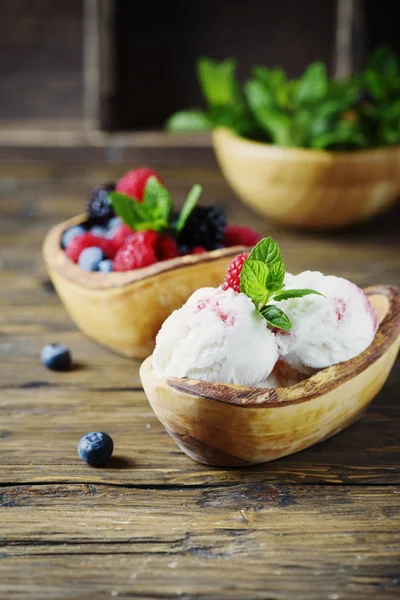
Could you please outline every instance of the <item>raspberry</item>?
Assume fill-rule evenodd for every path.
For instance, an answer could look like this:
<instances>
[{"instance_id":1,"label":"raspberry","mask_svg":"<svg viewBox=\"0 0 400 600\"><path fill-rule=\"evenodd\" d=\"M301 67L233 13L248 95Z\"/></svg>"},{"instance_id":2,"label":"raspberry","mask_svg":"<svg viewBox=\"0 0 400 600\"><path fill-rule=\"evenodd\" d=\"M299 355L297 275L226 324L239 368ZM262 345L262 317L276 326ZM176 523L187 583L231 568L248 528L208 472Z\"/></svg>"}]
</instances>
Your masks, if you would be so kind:
<instances>
[{"instance_id":1,"label":"raspberry","mask_svg":"<svg viewBox=\"0 0 400 600\"><path fill-rule=\"evenodd\" d=\"M256 231L249 227L245 226L228 225L226 228L224 237L223 242L224 247L229 247L237 245L241 245L253 247L260 241L262 236L257 233Z\"/></svg>"},{"instance_id":2,"label":"raspberry","mask_svg":"<svg viewBox=\"0 0 400 600\"><path fill-rule=\"evenodd\" d=\"M199 254L207 252L207 250L202 246L194 246L196 247L192 248L191 254Z\"/></svg>"},{"instance_id":3,"label":"raspberry","mask_svg":"<svg viewBox=\"0 0 400 600\"><path fill-rule=\"evenodd\" d=\"M115 187L115 183L109 183L94 188L89 197L87 208L87 212L92 222L98 224L103 224L116 215L112 206L109 201L107 192L114 191Z\"/></svg>"},{"instance_id":4,"label":"raspberry","mask_svg":"<svg viewBox=\"0 0 400 600\"><path fill-rule=\"evenodd\" d=\"M96 247L102 250L107 258L113 258L116 252L116 248L112 240L94 235L88 232L85 233L74 238L70 243L66 249L66 253L69 259L76 263L78 262L80 254L85 248Z\"/></svg>"},{"instance_id":5,"label":"raspberry","mask_svg":"<svg viewBox=\"0 0 400 600\"><path fill-rule=\"evenodd\" d=\"M143 201L144 190L148 179L152 176L156 177L159 182L163 184L163 181L159 175L154 171L148 168L138 168L125 173L117 182L116 187L116 191L125 194L134 198L139 202Z\"/></svg>"},{"instance_id":6,"label":"raspberry","mask_svg":"<svg viewBox=\"0 0 400 600\"><path fill-rule=\"evenodd\" d=\"M128 225L124 224L122 224L116 229L114 235L113 233L112 239L116 248L120 248L124 243L128 237L132 236L135 232Z\"/></svg>"},{"instance_id":7,"label":"raspberry","mask_svg":"<svg viewBox=\"0 0 400 600\"><path fill-rule=\"evenodd\" d=\"M236 292L240 292L240 276L244 261L249 257L248 253L241 253L232 260L230 264L222 286L223 291L230 288L236 291Z\"/></svg>"},{"instance_id":8,"label":"raspberry","mask_svg":"<svg viewBox=\"0 0 400 600\"><path fill-rule=\"evenodd\" d=\"M133 235L137 243L142 243L148 246L155 248L159 242L160 234L155 231L151 230L146 230L148 231L143 231L135 232Z\"/></svg>"},{"instance_id":9,"label":"raspberry","mask_svg":"<svg viewBox=\"0 0 400 600\"><path fill-rule=\"evenodd\" d=\"M113 271L126 271L133 270L147 266L157 262L157 257L154 248L143 240L138 240L135 235L130 237L118 251L113 262Z\"/></svg>"},{"instance_id":10,"label":"raspberry","mask_svg":"<svg viewBox=\"0 0 400 600\"><path fill-rule=\"evenodd\" d=\"M180 256L179 249L175 238L169 235L164 235L159 238L156 249L160 260L171 259Z\"/></svg>"}]
</instances>

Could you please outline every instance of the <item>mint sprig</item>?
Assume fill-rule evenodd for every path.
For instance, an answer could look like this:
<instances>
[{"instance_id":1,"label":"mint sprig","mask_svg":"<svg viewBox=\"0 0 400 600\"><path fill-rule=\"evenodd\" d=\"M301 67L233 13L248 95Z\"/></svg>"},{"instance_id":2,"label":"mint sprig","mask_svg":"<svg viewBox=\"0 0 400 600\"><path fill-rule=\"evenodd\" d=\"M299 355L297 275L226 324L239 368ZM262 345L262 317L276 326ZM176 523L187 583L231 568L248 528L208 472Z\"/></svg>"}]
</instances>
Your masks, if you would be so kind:
<instances>
[{"instance_id":1,"label":"mint sprig","mask_svg":"<svg viewBox=\"0 0 400 600\"><path fill-rule=\"evenodd\" d=\"M202 192L202 187L196 183L189 192L180 212L175 228L178 233L182 230L187 220L195 207L200 196Z\"/></svg>"},{"instance_id":2,"label":"mint sprig","mask_svg":"<svg viewBox=\"0 0 400 600\"><path fill-rule=\"evenodd\" d=\"M201 186L196 184L192 187L180 212L177 221L175 225L172 224L172 212L173 204L172 199L166 187L160 183L156 177L150 177L146 184L143 200L141 203L130 196L116 192L111 192L107 195L115 211L121 218L125 224L135 231L153 230L158 232L168 230L172 230L177 238L184 226L191 213L195 207L202 191Z\"/></svg>"},{"instance_id":3,"label":"mint sprig","mask_svg":"<svg viewBox=\"0 0 400 600\"><path fill-rule=\"evenodd\" d=\"M321 295L318 291L311 289L294 289L290 290L284 289L285 268L279 247L271 236L260 241L253 249L243 265L240 277L240 291L248 296L254 303L258 311L265 319L270 326L287 331L291 329L292 325L287 315L274 304L267 304L273 299L275 302L292 298L297 298L312 294Z\"/></svg>"}]
</instances>

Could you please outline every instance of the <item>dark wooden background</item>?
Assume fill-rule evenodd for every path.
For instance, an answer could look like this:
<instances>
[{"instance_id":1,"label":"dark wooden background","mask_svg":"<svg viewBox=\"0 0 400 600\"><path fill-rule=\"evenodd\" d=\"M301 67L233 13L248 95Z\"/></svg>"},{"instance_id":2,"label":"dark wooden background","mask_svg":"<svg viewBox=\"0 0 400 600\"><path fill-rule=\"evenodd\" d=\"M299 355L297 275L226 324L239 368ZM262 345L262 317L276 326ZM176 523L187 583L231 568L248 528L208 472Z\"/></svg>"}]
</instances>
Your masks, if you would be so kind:
<instances>
[{"instance_id":1,"label":"dark wooden background","mask_svg":"<svg viewBox=\"0 0 400 600\"><path fill-rule=\"evenodd\" d=\"M58 129L79 131L83 126L111 130L159 129L168 115L181 107L201 105L202 101L196 80L195 63L197 56L208 55L218 60L228 56L238 57L240 79L247 78L251 65L263 63L269 66L282 65L292 76L299 75L312 60L324 60L332 74L335 67L337 15L340 0L280 0L204 0L200 2L183 2L179 0L144 2L133 2L129 0L71 0L64 2L49 0L0 0L0 129ZM400 51L398 28L400 17L400 3L396 0L350 0L357 8L357 57L353 66L359 66L365 53L381 42L390 43Z\"/></svg>"}]
</instances>

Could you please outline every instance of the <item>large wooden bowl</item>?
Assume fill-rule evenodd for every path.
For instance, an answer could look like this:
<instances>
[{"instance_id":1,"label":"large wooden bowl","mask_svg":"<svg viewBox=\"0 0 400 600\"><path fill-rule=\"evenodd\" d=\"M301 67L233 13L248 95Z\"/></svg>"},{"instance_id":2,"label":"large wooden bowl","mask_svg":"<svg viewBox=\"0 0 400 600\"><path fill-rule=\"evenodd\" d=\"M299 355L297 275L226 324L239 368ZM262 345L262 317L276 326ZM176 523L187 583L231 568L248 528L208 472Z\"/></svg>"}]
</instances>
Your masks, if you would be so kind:
<instances>
[{"instance_id":1,"label":"large wooden bowl","mask_svg":"<svg viewBox=\"0 0 400 600\"><path fill-rule=\"evenodd\" d=\"M196 461L215 466L243 466L270 461L306 448L331 436L343 429L356 419L383 386L396 357L400 341L400 290L387 286L369 287L366 292L377 313L379 327L373 342L368 349L354 359L323 370L306 380L287 388L268 389L177 378L162 379L154 377L151 356L141 366L140 375L144 389L154 411L168 432L183 451Z\"/></svg>"},{"instance_id":2,"label":"large wooden bowl","mask_svg":"<svg viewBox=\"0 0 400 600\"><path fill-rule=\"evenodd\" d=\"M213 133L213 144L220 167L228 183L243 202L259 213L285 225L315 229L327 229L338 228L370 219L389 208L400 195L400 147L396 147L349 152L333 152L296 148L286 148L256 142L239 137L226 128L217 128Z\"/></svg>"},{"instance_id":3,"label":"large wooden bowl","mask_svg":"<svg viewBox=\"0 0 400 600\"><path fill-rule=\"evenodd\" d=\"M193 292L199 288L210 286L215 287L221 284L232 257L245 249L238 246L195 255L190 255L160 262L145 268L127 272L113 273L86 272L69 260L61 246L62 233L71 226L81 223L86 219L85 215L81 215L53 227L46 236L43 247L43 254L49 275L66 309L79 328L93 340L124 356L143 359L153 351L155 337L162 324L172 311L182 306Z\"/></svg>"}]
</instances>

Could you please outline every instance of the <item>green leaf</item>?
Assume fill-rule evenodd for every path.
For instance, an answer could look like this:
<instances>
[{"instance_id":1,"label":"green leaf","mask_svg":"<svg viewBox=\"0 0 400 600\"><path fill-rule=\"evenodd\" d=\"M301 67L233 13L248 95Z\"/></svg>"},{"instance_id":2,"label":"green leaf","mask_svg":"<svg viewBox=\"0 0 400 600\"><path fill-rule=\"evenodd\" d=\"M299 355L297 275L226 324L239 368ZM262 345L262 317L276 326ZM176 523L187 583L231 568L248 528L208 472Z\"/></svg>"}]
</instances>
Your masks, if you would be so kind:
<instances>
[{"instance_id":1,"label":"green leaf","mask_svg":"<svg viewBox=\"0 0 400 600\"><path fill-rule=\"evenodd\" d=\"M149 216L144 206L131 197L117 192L109 192L108 197L115 211L128 226L135 230L138 230L138 224L148 221Z\"/></svg>"},{"instance_id":2,"label":"green leaf","mask_svg":"<svg viewBox=\"0 0 400 600\"><path fill-rule=\"evenodd\" d=\"M250 80L245 85L245 94L250 107L259 126L271 136L273 142L282 146L293 146L291 138L291 129L292 121L291 117L287 114L274 107L274 101L272 95L261 82L254 80Z\"/></svg>"},{"instance_id":3,"label":"green leaf","mask_svg":"<svg viewBox=\"0 0 400 600\"><path fill-rule=\"evenodd\" d=\"M265 318L268 324L276 328L281 329L285 331L289 331L293 325L287 316L282 310L277 307L273 305L268 305L270 306L266 306L260 310L260 314Z\"/></svg>"},{"instance_id":4,"label":"green leaf","mask_svg":"<svg viewBox=\"0 0 400 600\"><path fill-rule=\"evenodd\" d=\"M313 294L325 297L321 293L315 290L311 289L297 289L285 290L286 289L279 291L272 296L275 301L287 300L287 299L304 297L304 296Z\"/></svg>"},{"instance_id":5,"label":"green leaf","mask_svg":"<svg viewBox=\"0 0 400 600\"><path fill-rule=\"evenodd\" d=\"M165 126L168 131L181 133L186 132L197 132L208 131L212 129L212 123L206 112L196 109L186 110L177 112L168 118Z\"/></svg>"},{"instance_id":6,"label":"green leaf","mask_svg":"<svg viewBox=\"0 0 400 600\"><path fill-rule=\"evenodd\" d=\"M263 262L267 265L269 269L276 263L283 263L281 253L278 244L274 241L272 237L268 237L263 239L254 247L249 256L247 260L255 260Z\"/></svg>"},{"instance_id":7,"label":"green leaf","mask_svg":"<svg viewBox=\"0 0 400 600\"><path fill-rule=\"evenodd\" d=\"M196 183L189 192L184 204L181 209L177 223L175 228L177 232L180 232L183 228L192 211L196 205L199 198L202 192L202 187Z\"/></svg>"},{"instance_id":8,"label":"green leaf","mask_svg":"<svg viewBox=\"0 0 400 600\"><path fill-rule=\"evenodd\" d=\"M283 262L275 262L269 269L268 275L266 279L266 286L269 291L277 292L279 290L283 287L285 276L285 267Z\"/></svg>"},{"instance_id":9,"label":"green leaf","mask_svg":"<svg viewBox=\"0 0 400 600\"><path fill-rule=\"evenodd\" d=\"M310 65L299 79L295 88L293 101L296 107L321 101L327 92L328 86L328 82L325 64L318 61Z\"/></svg>"},{"instance_id":10,"label":"green leaf","mask_svg":"<svg viewBox=\"0 0 400 600\"><path fill-rule=\"evenodd\" d=\"M170 217L173 205L173 203L169 193L165 186L160 183L156 177L151 176L146 183L142 206L151 220L162 220L167 223Z\"/></svg>"},{"instance_id":11,"label":"green leaf","mask_svg":"<svg viewBox=\"0 0 400 600\"><path fill-rule=\"evenodd\" d=\"M197 63L198 78L203 94L207 101L210 107L234 105L241 103L238 85L236 79L236 61L233 59L227 59L219 63L215 62L208 58L200 58Z\"/></svg>"},{"instance_id":12,"label":"green leaf","mask_svg":"<svg viewBox=\"0 0 400 600\"><path fill-rule=\"evenodd\" d=\"M268 275L268 268L266 264L260 261L247 259L243 264L243 265L240 277L240 291L247 295L256 305L265 301L267 291L265 282Z\"/></svg>"},{"instance_id":13,"label":"green leaf","mask_svg":"<svg viewBox=\"0 0 400 600\"><path fill-rule=\"evenodd\" d=\"M317 149L323 149L346 150L352 149L365 148L368 143L366 138L359 126L357 122L347 121L342 121L338 123L336 130L315 136L310 143L310 147Z\"/></svg>"}]
</instances>

